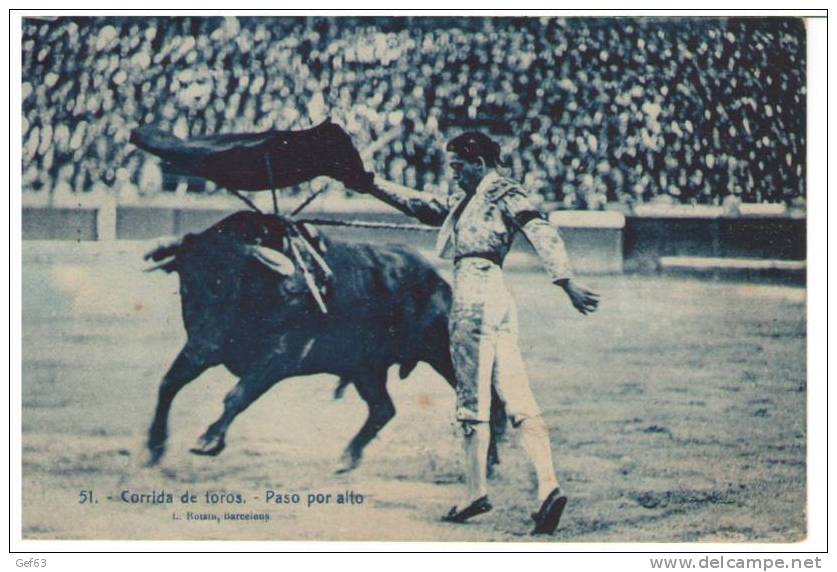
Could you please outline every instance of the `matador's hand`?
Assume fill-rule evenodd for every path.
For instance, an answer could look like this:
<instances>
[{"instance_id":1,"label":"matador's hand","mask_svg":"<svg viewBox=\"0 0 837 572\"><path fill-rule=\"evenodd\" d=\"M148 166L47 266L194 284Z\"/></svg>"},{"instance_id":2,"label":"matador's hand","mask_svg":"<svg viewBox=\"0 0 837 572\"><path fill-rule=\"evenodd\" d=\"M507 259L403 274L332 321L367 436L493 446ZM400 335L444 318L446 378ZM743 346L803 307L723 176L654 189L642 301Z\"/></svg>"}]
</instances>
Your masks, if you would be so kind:
<instances>
[{"instance_id":1,"label":"matador's hand","mask_svg":"<svg viewBox=\"0 0 837 572\"><path fill-rule=\"evenodd\" d=\"M570 279L555 282L564 289L574 307L581 313L585 315L593 312L597 309L599 301L599 295L574 282Z\"/></svg>"}]
</instances>

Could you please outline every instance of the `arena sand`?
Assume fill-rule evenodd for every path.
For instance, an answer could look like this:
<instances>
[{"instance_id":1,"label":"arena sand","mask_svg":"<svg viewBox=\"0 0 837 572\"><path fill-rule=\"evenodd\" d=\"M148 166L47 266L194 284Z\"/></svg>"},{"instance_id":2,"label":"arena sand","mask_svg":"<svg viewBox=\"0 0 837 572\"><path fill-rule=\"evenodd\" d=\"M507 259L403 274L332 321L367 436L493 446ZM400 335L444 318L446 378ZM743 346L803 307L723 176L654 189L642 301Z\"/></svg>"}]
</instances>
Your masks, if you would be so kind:
<instances>
[{"instance_id":1,"label":"arena sand","mask_svg":"<svg viewBox=\"0 0 837 572\"><path fill-rule=\"evenodd\" d=\"M502 463L490 485L495 511L461 527L438 522L461 488L462 459L450 388L424 364L403 382L392 372L389 385L398 414L368 448L362 466L348 475L334 474L341 451L365 419L365 406L352 388L340 402L332 399L336 379L327 375L284 380L238 418L228 435L227 448L218 458L195 457L187 450L220 412L223 397L236 380L223 369L210 370L180 393L172 409L169 452L159 467L145 469L143 443L161 377L184 341L175 276L141 273L140 253L67 257L50 255L50 248L25 247L23 281L23 538L28 539L177 539L529 541L535 480L513 429L501 447ZM550 428L560 476L570 502L554 542L800 541L806 535L806 348L805 289L796 287L645 277L589 277L583 281L602 294L601 311L586 318L574 312L562 293L542 273L510 272L508 278L520 308L522 347L536 394ZM164 490L178 497L187 490L200 496L197 504L130 504L119 499L123 491L146 493ZM269 522L186 520L186 513L269 513ZM363 503L307 505L307 494L346 494L363 495ZM206 491L240 493L247 503L206 505ZM299 505L267 504L266 491L301 495ZM78 504L81 490L93 490L98 504Z\"/></svg>"}]
</instances>

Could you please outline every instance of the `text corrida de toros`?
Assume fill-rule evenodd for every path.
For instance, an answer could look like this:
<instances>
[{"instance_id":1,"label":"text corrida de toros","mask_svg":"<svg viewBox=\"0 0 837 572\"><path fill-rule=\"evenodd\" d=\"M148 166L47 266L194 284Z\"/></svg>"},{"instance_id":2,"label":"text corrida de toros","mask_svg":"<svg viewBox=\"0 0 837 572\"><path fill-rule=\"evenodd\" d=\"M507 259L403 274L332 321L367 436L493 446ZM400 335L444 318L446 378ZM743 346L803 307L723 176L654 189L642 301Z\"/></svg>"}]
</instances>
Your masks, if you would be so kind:
<instances>
[{"instance_id":1,"label":"text corrida de toros","mask_svg":"<svg viewBox=\"0 0 837 572\"><path fill-rule=\"evenodd\" d=\"M121 491L119 498L122 502L130 504L171 504L177 502L181 504L193 504L202 502L209 505L228 504L245 504L247 501L242 493L218 491L207 491L200 494L188 491L181 494L164 490L153 490L149 492L138 492L127 489ZM304 504L308 507L333 504L342 505L362 505L365 500L364 495L352 490L336 493L310 492L304 493L286 492L274 490L265 490L261 497L255 496L255 500L274 505L291 505Z\"/></svg>"}]
</instances>

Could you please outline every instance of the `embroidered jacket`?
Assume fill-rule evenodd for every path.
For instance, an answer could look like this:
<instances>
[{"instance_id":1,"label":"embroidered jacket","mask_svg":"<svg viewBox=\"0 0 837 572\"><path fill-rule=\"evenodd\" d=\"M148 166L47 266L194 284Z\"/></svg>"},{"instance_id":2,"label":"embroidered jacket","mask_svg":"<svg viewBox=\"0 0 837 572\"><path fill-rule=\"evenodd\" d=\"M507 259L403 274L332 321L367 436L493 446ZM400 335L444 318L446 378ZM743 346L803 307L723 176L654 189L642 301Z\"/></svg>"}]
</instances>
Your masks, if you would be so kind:
<instances>
[{"instance_id":1,"label":"embroidered jacket","mask_svg":"<svg viewBox=\"0 0 837 572\"><path fill-rule=\"evenodd\" d=\"M502 263L510 248L517 230L521 230L534 249L553 281L568 279L572 277L568 256L559 232L533 205L524 189L517 183L491 170L483 179L470 197L462 193L452 195L447 204L434 194L410 189L376 178L377 190L371 194L428 225L442 226L437 241L437 255L456 260L466 256L482 256Z\"/></svg>"}]
</instances>

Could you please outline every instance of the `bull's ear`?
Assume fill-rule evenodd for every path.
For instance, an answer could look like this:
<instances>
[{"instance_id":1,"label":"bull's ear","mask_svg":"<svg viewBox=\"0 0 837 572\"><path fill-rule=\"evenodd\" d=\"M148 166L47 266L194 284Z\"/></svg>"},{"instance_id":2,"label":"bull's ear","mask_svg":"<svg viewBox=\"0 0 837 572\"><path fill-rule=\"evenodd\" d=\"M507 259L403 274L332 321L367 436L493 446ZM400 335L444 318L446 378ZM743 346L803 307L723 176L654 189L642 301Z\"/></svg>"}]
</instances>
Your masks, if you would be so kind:
<instances>
[{"instance_id":1,"label":"bull's ear","mask_svg":"<svg viewBox=\"0 0 837 572\"><path fill-rule=\"evenodd\" d=\"M272 270L285 276L289 276L295 273L295 265L286 255L276 250L264 246L256 245L248 245L248 252L253 258Z\"/></svg>"}]
</instances>

